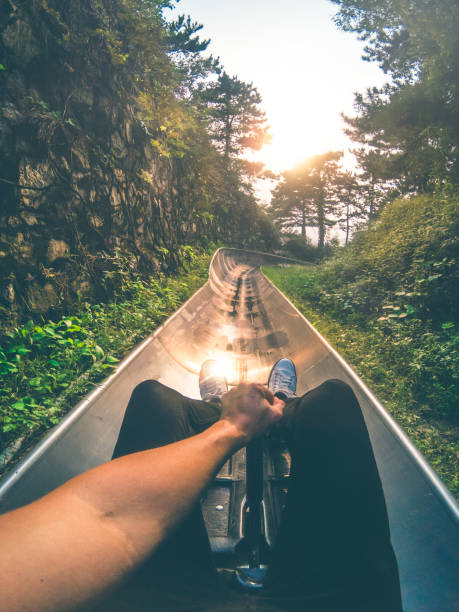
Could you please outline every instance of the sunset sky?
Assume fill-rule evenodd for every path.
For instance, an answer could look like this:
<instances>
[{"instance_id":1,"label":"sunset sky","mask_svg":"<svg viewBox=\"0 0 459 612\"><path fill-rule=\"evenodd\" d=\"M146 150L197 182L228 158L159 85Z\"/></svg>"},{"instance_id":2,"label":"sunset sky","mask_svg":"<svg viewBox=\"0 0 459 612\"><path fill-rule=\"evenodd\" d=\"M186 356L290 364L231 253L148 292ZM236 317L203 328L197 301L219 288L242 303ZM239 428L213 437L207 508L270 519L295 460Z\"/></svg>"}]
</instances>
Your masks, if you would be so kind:
<instances>
[{"instance_id":1,"label":"sunset sky","mask_svg":"<svg viewBox=\"0 0 459 612\"><path fill-rule=\"evenodd\" d=\"M201 35L212 40L209 50L220 59L227 72L255 85L263 98L263 108L267 115L273 137L272 145L266 147L256 156L275 172L285 169L312 155L330 150L344 150L351 145L342 131L344 125L339 113L352 113L353 93L384 82L385 76L378 67L361 59L363 45L355 35L339 31L330 18L338 8L327 0L291 0L283 5L277 0L181 0L175 12L188 14L205 26ZM345 163L350 166L352 160L348 157Z\"/></svg>"}]
</instances>

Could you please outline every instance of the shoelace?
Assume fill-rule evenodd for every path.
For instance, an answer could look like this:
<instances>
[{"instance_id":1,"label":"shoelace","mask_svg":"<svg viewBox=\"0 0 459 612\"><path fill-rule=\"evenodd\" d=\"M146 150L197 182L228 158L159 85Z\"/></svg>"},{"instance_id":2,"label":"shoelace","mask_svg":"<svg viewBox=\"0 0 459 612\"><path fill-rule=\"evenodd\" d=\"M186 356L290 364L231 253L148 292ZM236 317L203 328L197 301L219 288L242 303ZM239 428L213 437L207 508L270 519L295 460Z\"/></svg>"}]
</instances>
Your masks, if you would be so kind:
<instances>
[{"instance_id":1,"label":"shoelace","mask_svg":"<svg viewBox=\"0 0 459 612\"><path fill-rule=\"evenodd\" d=\"M292 394L295 390L293 387L293 382L292 377L285 373L281 371L276 371L273 376L273 383L274 391L287 391Z\"/></svg>"}]
</instances>

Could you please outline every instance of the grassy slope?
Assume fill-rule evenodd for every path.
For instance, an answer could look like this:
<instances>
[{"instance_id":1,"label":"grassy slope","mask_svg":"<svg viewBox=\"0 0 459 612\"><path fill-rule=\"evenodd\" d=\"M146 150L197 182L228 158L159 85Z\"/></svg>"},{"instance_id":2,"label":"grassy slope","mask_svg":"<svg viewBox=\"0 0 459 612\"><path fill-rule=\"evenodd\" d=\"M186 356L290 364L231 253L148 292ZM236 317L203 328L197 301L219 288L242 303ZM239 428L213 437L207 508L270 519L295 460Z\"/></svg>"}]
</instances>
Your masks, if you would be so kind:
<instances>
[{"instance_id":1,"label":"grassy slope","mask_svg":"<svg viewBox=\"0 0 459 612\"><path fill-rule=\"evenodd\" d=\"M457 307L459 296L459 268L457 260L459 245L459 194L452 190L441 193L393 201L383 212L379 221L357 235L349 245L334 257L318 266L307 268L267 269L267 274L353 367L383 403L440 475L451 491L459 497L458 453L459 424L457 407L459 403L459 321Z\"/></svg>"},{"instance_id":2,"label":"grassy slope","mask_svg":"<svg viewBox=\"0 0 459 612\"><path fill-rule=\"evenodd\" d=\"M317 304L309 300L304 288L313 282L315 270L310 268L294 267L290 268L263 268L264 272L289 298L306 317L355 370L385 406L438 473L452 493L459 497L459 478L457 466L458 438L457 428L452 425L445 419L440 419L436 415L429 419L425 414L425 406L413 396L409 371L405 370L406 351L400 352L397 345L392 346L382 331L377 328L365 328L358 324L345 323L339 320ZM440 407L436 406L434 412L441 412Z\"/></svg>"},{"instance_id":3,"label":"grassy slope","mask_svg":"<svg viewBox=\"0 0 459 612\"><path fill-rule=\"evenodd\" d=\"M107 304L82 304L74 313L57 321L38 324L31 321L21 327L3 334L0 347L0 471L6 467L15 442L22 452L29 447L51 427L85 394L116 367L116 363L169 316L207 280L210 255L205 254L193 258L186 272L174 277L152 278L148 281L128 274L121 278L121 286L116 298Z\"/></svg>"}]
</instances>

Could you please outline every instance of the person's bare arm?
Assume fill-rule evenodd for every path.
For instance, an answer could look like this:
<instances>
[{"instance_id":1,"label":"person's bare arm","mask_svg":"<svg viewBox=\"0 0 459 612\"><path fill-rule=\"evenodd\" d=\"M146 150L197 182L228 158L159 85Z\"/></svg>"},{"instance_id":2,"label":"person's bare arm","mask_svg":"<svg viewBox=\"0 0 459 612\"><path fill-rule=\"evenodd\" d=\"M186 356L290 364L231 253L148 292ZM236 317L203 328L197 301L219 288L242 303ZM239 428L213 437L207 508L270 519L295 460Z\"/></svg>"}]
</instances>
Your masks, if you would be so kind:
<instances>
[{"instance_id":1,"label":"person's bare arm","mask_svg":"<svg viewBox=\"0 0 459 612\"><path fill-rule=\"evenodd\" d=\"M198 500L203 490L224 461L236 450L253 438L265 432L282 414L283 402L272 396L268 390L259 385L243 384L222 397L223 410L222 418L203 433L167 446L122 457L80 475L34 503L0 517L0 609L10 612L73 609L95 598L152 552Z\"/></svg>"}]
</instances>

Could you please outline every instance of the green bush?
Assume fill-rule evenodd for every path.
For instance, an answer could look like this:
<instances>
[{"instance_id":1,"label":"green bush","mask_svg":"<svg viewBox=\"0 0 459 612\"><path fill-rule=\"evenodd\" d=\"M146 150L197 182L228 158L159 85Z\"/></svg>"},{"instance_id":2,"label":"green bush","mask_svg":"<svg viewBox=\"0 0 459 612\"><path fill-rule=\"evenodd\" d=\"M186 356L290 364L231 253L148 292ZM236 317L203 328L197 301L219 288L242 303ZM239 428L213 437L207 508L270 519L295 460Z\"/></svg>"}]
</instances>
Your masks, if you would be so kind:
<instances>
[{"instance_id":1,"label":"green bush","mask_svg":"<svg viewBox=\"0 0 459 612\"><path fill-rule=\"evenodd\" d=\"M459 359L459 339L454 327L429 331L423 321L398 319L390 320L383 329L378 322L365 322L330 308L326 300L320 299L323 291L321 284L322 272L320 268L291 267L282 269L270 268L263 269L272 281L284 292L357 372L390 412L437 471L451 491L459 497L457 406L459 401L458 371Z\"/></svg>"},{"instance_id":2,"label":"green bush","mask_svg":"<svg viewBox=\"0 0 459 612\"><path fill-rule=\"evenodd\" d=\"M380 219L366 230L357 233L352 242L333 259L329 260L320 270L320 282L324 291L322 299L337 316L344 314L365 320L375 316L395 318L415 318L432 321L440 325L445 322L458 321L459 271L457 256L459 249L459 196L428 195L407 199L393 201L383 212Z\"/></svg>"},{"instance_id":3,"label":"green bush","mask_svg":"<svg viewBox=\"0 0 459 612\"><path fill-rule=\"evenodd\" d=\"M308 240L306 240L300 236L295 236L288 239L284 246L284 248L286 255L297 259L312 262L318 260L318 249L311 244Z\"/></svg>"},{"instance_id":4,"label":"green bush","mask_svg":"<svg viewBox=\"0 0 459 612\"><path fill-rule=\"evenodd\" d=\"M288 257L309 262L315 262L331 256L337 248L338 244L333 240L329 243L326 244L322 250L315 246L307 239L295 234L290 234L282 248L283 254Z\"/></svg>"},{"instance_id":5,"label":"green bush","mask_svg":"<svg viewBox=\"0 0 459 612\"><path fill-rule=\"evenodd\" d=\"M76 314L62 317L58 322L48 321L41 324L32 321L10 330L5 330L0 338L0 454L18 438L36 436L55 424L78 400L88 390L111 372L120 358L147 335L193 293L207 278L210 254L198 255L192 250L186 253L190 268L179 276L149 278L140 276L131 269L126 261L121 261L116 271L109 269L106 280L117 287L115 298L106 304L81 303Z\"/></svg>"},{"instance_id":6,"label":"green bush","mask_svg":"<svg viewBox=\"0 0 459 612\"><path fill-rule=\"evenodd\" d=\"M285 293L355 369L380 399L439 473L451 490L459 496L458 455L459 355L458 312L459 271L456 259L459 239L459 203L457 195L449 198L437 195L395 201L385 209L380 220L365 231L361 231L350 244L333 258L315 267L271 269L266 270L272 281Z\"/></svg>"}]
</instances>

